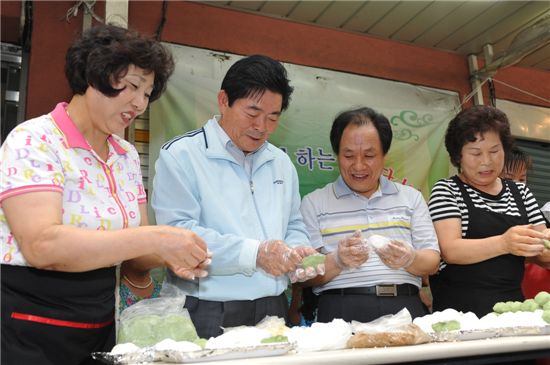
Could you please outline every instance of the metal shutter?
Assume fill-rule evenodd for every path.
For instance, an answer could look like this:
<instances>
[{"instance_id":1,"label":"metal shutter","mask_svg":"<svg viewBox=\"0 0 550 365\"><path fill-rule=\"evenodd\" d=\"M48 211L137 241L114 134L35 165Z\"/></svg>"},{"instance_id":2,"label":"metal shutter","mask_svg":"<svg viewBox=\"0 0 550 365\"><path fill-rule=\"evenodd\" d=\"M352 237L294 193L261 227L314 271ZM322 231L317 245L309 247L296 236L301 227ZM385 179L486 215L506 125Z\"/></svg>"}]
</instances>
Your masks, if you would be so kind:
<instances>
[{"instance_id":1,"label":"metal shutter","mask_svg":"<svg viewBox=\"0 0 550 365\"><path fill-rule=\"evenodd\" d=\"M539 142L522 139L516 139L517 146L532 157L533 165L530 171L528 171L528 177L527 184L529 188L533 193L538 201L539 207L542 207L545 203L550 201L550 143L546 142Z\"/></svg>"}]
</instances>

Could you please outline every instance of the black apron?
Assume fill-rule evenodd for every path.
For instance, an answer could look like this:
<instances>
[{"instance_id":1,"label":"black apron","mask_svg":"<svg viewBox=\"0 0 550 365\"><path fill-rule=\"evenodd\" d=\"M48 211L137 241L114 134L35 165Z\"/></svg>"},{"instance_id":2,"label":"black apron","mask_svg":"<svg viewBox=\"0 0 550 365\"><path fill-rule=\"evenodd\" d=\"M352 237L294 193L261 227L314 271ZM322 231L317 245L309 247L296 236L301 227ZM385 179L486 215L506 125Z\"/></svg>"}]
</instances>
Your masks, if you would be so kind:
<instances>
[{"instance_id":1,"label":"black apron","mask_svg":"<svg viewBox=\"0 0 550 365\"><path fill-rule=\"evenodd\" d=\"M50 364L54 365L65 364L70 365L95 363L90 356L91 351L110 351L114 345L115 335L114 317L116 276L114 267L101 269L80 273L59 272L12 265L1 265L1 326L1 364Z\"/></svg>"},{"instance_id":2,"label":"black apron","mask_svg":"<svg viewBox=\"0 0 550 365\"><path fill-rule=\"evenodd\" d=\"M521 285L524 272L525 257L506 254L477 263L464 265L448 264L437 274L430 277L430 284L433 297L433 311L441 311L447 308L453 308L459 311L466 312L470 311L481 317L492 311L492 307L496 302L507 301L524 301ZM512 226L528 224L528 218L522 197L515 183L507 180L502 180L504 190L507 185L520 212L520 217L497 213L475 207L466 189L465 184L455 175L452 180L458 185L468 210L469 218L468 228L466 234L463 238L470 239L484 238L502 234Z\"/></svg>"}]
</instances>

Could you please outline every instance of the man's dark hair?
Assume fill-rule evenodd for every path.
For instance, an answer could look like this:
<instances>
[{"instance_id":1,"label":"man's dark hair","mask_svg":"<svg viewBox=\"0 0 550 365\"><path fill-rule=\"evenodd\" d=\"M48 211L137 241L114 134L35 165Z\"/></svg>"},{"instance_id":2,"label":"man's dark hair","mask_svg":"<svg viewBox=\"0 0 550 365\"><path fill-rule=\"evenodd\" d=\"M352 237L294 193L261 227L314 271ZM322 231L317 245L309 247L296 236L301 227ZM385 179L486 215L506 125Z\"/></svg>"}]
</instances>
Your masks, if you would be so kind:
<instances>
[{"instance_id":1,"label":"man's dark hair","mask_svg":"<svg viewBox=\"0 0 550 365\"><path fill-rule=\"evenodd\" d=\"M509 122L505 113L494 107L486 105L478 105L463 110L456 115L450 122L445 135L445 145L450 157L451 163L456 167L460 169L460 164L462 156L462 149L465 144L476 141L476 136L492 131L498 133L506 156L508 156L514 144L514 140L511 134Z\"/></svg>"},{"instance_id":2,"label":"man's dark hair","mask_svg":"<svg viewBox=\"0 0 550 365\"><path fill-rule=\"evenodd\" d=\"M149 101L154 101L162 94L166 87L167 81L174 70L174 62L171 52L159 42L152 38L148 38L136 32L112 25L101 24L84 31L80 37L71 45L66 54L65 74L73 93L82 95L90 85L105 95L111 97L117 96L122 90L113 88L112 84L124 77L130 64L149 72L154 72L154 86Z\"/></svg>"},{"instance_id":3,"label":"man's dark hair","mask_svg":"<svg viewBox=\"0 0 550 365\"><path fill-rule=\"evenodd\" d=\"M361 108L345 111L339 114L335 119L332 126L330 134L330 139L333 151L337 154L339 153L340 144L343 133L346 127L350 124L359 125L357 126L372 124L377 130L381 143L384 156L389 151L393 135L390 123L385 116L368 107L361 107Z\"/></svg>"},{"instance_id":4,"label":"man's dark hair","mask_svg":"<svg viewBox=\"0 0 550 365\"><path fill-rule=\"evenodd\" d=\"M511 173L523 167L527 170L527 171L531 169L532 165L532 160L530 156L518 147L514 146L510 151L510 152L506 157L503 172L509 172Z\"/></svg>"},{"instance_id":5,"label":"man's dark hair","mask_svg":"<svg viewBox=\"0 0 550 365\"><path fill-rule=\"evenodd\" d=\"M282 111L287 109L293 89L289 84L287 76L287 71L281 63L267 56L261 55L253 55L242 59L233 64L226 74L222 82L221 89L224 90L228 97L229 107L238 99L252 97L260 97L267 90L282 96Z\"/></svg>"}]
</instances>

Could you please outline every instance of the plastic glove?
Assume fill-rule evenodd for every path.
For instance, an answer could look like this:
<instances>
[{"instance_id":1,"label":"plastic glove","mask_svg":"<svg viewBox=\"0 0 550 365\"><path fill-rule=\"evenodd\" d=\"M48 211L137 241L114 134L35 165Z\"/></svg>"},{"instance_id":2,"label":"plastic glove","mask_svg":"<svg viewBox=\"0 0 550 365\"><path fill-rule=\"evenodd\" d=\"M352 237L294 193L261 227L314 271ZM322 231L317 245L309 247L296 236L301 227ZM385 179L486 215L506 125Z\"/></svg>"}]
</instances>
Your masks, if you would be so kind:
<instances>
[{"instance_id":1,"label":"plastic glove","mask_svg":"<svg viewBox=\"0 0 550 365\"><path fill-rule=\"evenodd\" d=\"M375 251L378 255L383 263L390 268L395 269L406 268L411 265L415 258L416 250L409 243L393 240L390 243L379 249L375 249Z\"/></svg>"},{"instance_id":2,"label":"plastic glove","mask_svg":"<svg viewBox=\"0 0 550 365\"><path fill-rule=\"evenodd\" d=\"M266 272L274 276L278 276L295 270L301 261L301 257L296 250L294 250L287 246L285 242L281 240L268 240L261 243L258 249L256 262L258 266Z\"/></svg>"},{"instance_id":3,"label":"plastic glove","mask_svg":"<svg viewBox=\"0 0 550 365\"><path fill-rule=\"evenodd\" d=\"M320 254L315 250L311 247L307 246L300 246L293 249L302 257L302 261L296 270L288 273L289 278L292 283L299 282L303 282L311 279L319 275L324 275L325 270L324 259L323 262L313 266L309 266L304 267L303 263L305 258L315 256L315 257L324 256Z\"/></svg>"},{"instance_id":4,"label":"plastic glove","mask_svg":"<svg viewBox=\"0 0 550 365\"><path fill-rule=\"evenodd\" d=\"M338 248L334 255L336 265L342 269L353 268L357 268L367 261L369 255L369 251L367 241L362 238L361 230L356 230L352 235L341 240L338 244Z\"/></svg>"},{"instance_id":5,"label":"plastic glove","mask_svg":"<svg viewBox=\"0 0 550 365\"><path fill-rule=\"evenodd\" d=\"M325 271L325 266L324 261L325 257L310 246L299 246L294 248L302 258L301 266L305 271L305 278L301 281L305 281L313 278L319 275L324 275ZM306 264L305 268L303 264L306 258L307 257L311 258L306 260L305 261L319 260L319 263L313 266Z\"/></svg>"},{"instance_id":6,"label":"plastic glove","mask_svg":"<svg viewBox=\"0 0 550 365\"><path fill-rule=\"evenodd\" d=\"M288 273L288 276L291 282L291 283L302 282L312 279L319 275L325 275L325 264L320 264L315 267L299 268L292 272Z\"/></svg>"}]
</instances>

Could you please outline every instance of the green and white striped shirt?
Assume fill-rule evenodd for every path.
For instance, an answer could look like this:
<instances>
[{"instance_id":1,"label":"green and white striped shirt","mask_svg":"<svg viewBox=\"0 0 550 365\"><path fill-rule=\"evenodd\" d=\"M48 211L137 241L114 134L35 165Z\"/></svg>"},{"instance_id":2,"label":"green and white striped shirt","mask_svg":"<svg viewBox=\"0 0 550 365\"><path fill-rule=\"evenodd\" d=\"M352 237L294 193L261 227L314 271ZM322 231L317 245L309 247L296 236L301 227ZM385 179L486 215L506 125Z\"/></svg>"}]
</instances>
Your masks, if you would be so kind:
<instances>
[{"instance_id":1,"label":"green and white striped shirt","mask_svg":"<svg viewBox=\"0 0 550 365\"><path fill-rule=\"evenodd\" d=\"M435 231L429 214L427 205L420 192L412 187L393 182L382 176L378 190L369 198L356 193L349 188L340 176L336 181L305 196L302 201L301 210L313 247L326 254L336 250L340 240L353 234L354 230L361 230L365 239L374 234L382 235L394 240L399 240L410 244L417 250L428 249L440 252ZM409 273L404 269L394 270L383 264L375 252L371 251L368 259L360 268L344 270L331 281L313 290L317 294L328 289L370 286L382 284L399 284L408 283L421 287L421 278Z\"/></svg>"}]
</instances>

